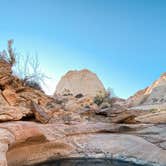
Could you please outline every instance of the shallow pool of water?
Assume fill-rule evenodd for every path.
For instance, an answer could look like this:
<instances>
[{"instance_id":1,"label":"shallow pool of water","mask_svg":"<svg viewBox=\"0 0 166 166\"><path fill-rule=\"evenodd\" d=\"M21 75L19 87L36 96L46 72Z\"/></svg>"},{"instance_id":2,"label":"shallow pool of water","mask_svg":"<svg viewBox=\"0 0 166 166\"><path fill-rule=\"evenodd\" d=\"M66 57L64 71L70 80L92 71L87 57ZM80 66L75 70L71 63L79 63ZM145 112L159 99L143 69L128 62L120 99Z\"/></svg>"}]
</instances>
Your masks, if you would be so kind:
<instances>
[{"instance_id":1,"label":"shallow pool of water","mask_svg":"<svg viewBox=\"0 0 166 166\"><path fill-rule=\"evenodd\" d=\"M53 161L52 161L45 163L34 165L37 166L141 166L143 165L139 165L128 162L124 162L108 159L80 159L76 158L78 159L61 159Z\"/></svg>"}]
</instances>

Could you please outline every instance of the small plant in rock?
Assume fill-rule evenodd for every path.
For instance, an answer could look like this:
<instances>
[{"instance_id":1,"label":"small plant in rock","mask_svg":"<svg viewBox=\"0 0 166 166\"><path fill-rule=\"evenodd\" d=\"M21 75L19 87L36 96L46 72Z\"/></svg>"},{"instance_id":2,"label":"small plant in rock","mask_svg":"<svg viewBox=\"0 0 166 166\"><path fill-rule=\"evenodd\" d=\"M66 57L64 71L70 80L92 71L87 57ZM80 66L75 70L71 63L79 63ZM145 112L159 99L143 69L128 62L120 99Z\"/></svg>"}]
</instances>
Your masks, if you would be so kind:
<instances>
[{"instance_id":1,"label":"small plant in rock","mask_svg":"<svg viewBox=\"0 0 166 166\"><path fill-rule=\"evenodd\" d=\"M103 101L103 96L101 94L101 92L95 96L94 99L94 103L98 105L101 105Z\"/></svg>"},{"instance_id":2,"label":"small plant in rock","mask_svg":"<svg viewBox=\"0 0 166 166\"><path fill-rule=\"evenodd\" d=\"M104 99L102 95L96 95L94 98L94 103L98 105L101 105L103 103Z\"/></svg>"},{"instance_id":3,"label":"small plant in rock","mask_svg":"<svg viewBox=\"0 0 166 166\"><path fill-rule=\"evenodd\" d=\"M35 81L31 80L33 81L29 80L31 81L26 81L25 84L27 86L35 89L38 90L42 91L42 89L39 83Z\"/></svg>"},{"instance_id":4,"label":"small plant in rock","mask_svg":"<svg viewBox=\"0 0 166 166\"><path fill-rule=\"evenodd\" d=\"M73 95L70 90L65 88L63 92L63 96L72 96Z\"/></svg>"},{"instance_id":5,"label":"small plant in rock","mask_svg":"<svg viewBox=\"0 0 166 166\"><path fill-rule=\"evenodd\" d=\"M110 98L110 91L104 92L100 91L94 98L94 103L95 103L99 106L104 102L108 101Z\"/></svg>"}]
</instances>

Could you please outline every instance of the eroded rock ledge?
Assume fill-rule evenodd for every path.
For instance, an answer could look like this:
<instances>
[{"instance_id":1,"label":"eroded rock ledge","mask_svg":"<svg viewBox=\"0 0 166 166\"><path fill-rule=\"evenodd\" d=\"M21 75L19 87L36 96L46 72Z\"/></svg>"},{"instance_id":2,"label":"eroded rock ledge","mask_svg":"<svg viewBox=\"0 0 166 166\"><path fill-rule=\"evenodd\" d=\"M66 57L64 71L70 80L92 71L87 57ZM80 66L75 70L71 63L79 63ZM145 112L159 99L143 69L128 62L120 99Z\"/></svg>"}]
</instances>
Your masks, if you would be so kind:
<instances>
[{"instance_id":1,"label":"eroded rock ledge","mask_svg":"<svg viewBox=\"0 0 166 166\"><path fill-rule=\"evenodd\" d=\"M113 124L103 123L81 123L76 125L52 124L47 124L43 125L35 122L20 122L9 122L0 124L0 132L1 136L0 143L0 151L1 155L0 165L5 166L16 166L31 165L59 158L70 158L75 157L80 158L86 158L90 157L95 158L108 158L117 159L125 161L131 161L135 163L157 165L164 166L166 162L166 151L157 143L153 142L152 136L156 137L156 133L153 133L152 130L155 132L155 127L158 132L158 141L164 142L162 135L166 133L165 126L157 126L144 124L136 125Z\"/></svg>"}]
</instances>

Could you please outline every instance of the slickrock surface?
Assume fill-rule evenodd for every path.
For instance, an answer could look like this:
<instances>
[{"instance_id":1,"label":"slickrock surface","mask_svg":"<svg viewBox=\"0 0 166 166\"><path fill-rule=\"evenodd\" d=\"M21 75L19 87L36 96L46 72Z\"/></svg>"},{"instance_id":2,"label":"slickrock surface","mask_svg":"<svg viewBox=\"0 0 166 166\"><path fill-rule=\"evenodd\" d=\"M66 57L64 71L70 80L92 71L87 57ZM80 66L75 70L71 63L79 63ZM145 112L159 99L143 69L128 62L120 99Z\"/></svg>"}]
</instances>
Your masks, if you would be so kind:
<instances>
[{"instance_id":1,"label":"slickrock surface","mask_svg":"<svg viewBox=\"0 0 166 166\"><path fill-rule=\"evenodd\" d=\"M68 93L70 93L74 95L74 96L81 93L81 94L86 95L94 96L100 92L105 92L104 86L95 73L93 73L90 71L86 69L79 71L70 71L63 76L58 84L56 88L56 92L54 93L62 95Z\"/></svg>"},{"instance_id":2,"label":"slickrock surface","mask_svg":"<svg viewBox=\"0 0 166 166\"><path fill-rule=\"evenodd\" d=\"M119 124L97 123L82 123L75 125L53 124L49 124L43 125L38 123L32 122L9 122L7 123L0 124L0 131L1 137L0 142L1 156L0 165L6 166L8 162L8 166L16 166L29 165L59 158L84 157L105 158L105 157L127 161L131 161L135 163L140 163L144 164L146 163L154 165L160 165L164 166L166 163L166 150L162 146L165 140L164 134L166 134L165 126L141 125L129 125ZM160 136L159 138L155 138L156 132L158 132ZM120 132L122 134L117 134ZM151 134L149 137L149 132Z\"/></svg>"}]
</instances>

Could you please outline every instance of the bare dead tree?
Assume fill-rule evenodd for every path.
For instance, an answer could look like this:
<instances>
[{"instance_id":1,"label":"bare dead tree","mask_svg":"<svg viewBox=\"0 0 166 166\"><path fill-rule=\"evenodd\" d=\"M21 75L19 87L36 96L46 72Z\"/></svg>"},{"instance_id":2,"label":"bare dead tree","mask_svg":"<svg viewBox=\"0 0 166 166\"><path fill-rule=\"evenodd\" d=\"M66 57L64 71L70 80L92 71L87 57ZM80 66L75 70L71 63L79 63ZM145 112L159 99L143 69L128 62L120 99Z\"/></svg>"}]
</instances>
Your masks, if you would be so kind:
<instances>
[{"instance_id":1,"label":"bare dead tree","mask_svg":"<svg viewBox=\"0 0 166 166\"><path fill-rule=\"evenodd\" d=\"M14 50L13 50L12 46L14 42L13 40L9 40L8 43L8 51L9 57L9 61L12 66L16 63L15 54Z\"/></svg>"},{"instance_id":2,"label":"bare dead tree","mask_svg":"<svg viewBox=\"0 0 166 166\"><path fill-rule=\"evenodd\" d=\"M27 55L28 56L23 56L20 54L16 54L16 53L13 48L13 44L14 42L13 40L9 40L8 43L7 51L5 50L4 49L1 53L0 51L0 60L3 60L7 62L11 65L13 73L14 74L18 76L23 82L24 85L33 86L38 88L36 89L40 89L40 85L41 83L44 84L44 79L48 78L41 70L39 61L37 55L33 56Z\"/></svg>"},{"instance_id":3,"label":"bare dead tree","mask_svg":"<svg viewBox=\"0 0 166 166\"><path fill-rule=\"evenodd\" d=\"M4 49L1 53L0 51L0 59L2 59L6 61L11 64L12 67L16 62L16 58L14 50L12 46L13 46L14 41L12 40L8 40L8 47L7 51L5 50Z\"/></svg>"},{"instance_id":4,"label":"bare dead tree","mask_svg":"<svg viewBox=\"0 0 166 166\"><path fill-rule=\"evenodd\" d=\"M1 53L0 51L0 59L3 60L7 61L8 63L7 53L4 49Z\"/></svg>"},{"instance_id":5,"label":"bare dead tree","mask_svg":"<svg viewBox=\"0 0 166 166\"><path fill-rule=\"evenodd\" d=\"M23 56L17 55L17 63L15 64L14 69L13 68L15 74L20 77L23 81L24 85L29 84L34 85L44 83L44 79L47 78L49 78L41 71L40 64L38 58L38 56L37 55L33 56L27 55L28 56ZM34 84L35 83L37 84Z\"/></svg>"}]
</instances>

